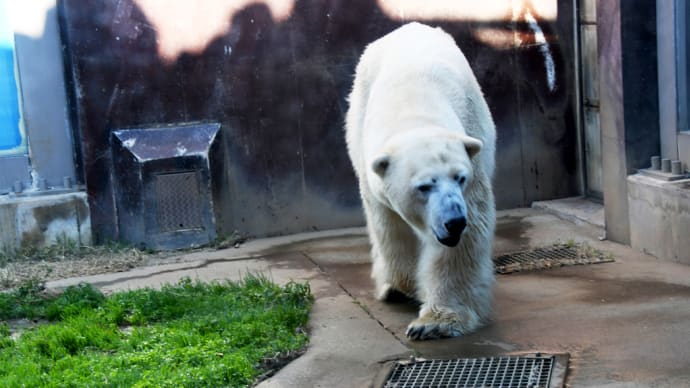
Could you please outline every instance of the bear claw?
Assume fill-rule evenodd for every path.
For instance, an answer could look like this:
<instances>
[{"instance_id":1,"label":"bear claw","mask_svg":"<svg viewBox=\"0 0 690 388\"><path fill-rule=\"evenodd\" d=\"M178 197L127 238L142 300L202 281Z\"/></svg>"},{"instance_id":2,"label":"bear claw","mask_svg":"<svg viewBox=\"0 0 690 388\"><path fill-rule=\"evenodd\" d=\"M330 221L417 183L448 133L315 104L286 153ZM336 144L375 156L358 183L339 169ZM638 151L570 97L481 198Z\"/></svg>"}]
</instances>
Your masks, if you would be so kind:
<instances>
[{"instance_id":1,"label":"bear claw","mask_svg":"<svg viewBox=\"0 0 690 388\"><path fill-rule=\"evenodd\" d=\"M406 335L409 339L416 340L423 340L454 337L473 331L481 325L478 316L472 310L466 309L459 311L439 311L437 307L434 312L430 311L422 314L421 316L410 323L406 331Z\"/></svg>"},{"instance_id":2,"label":"bear claw","mask_svg":"<svg viewBox=\"0 0 690 388\"><path fill-rule=\"evenodd\" d=\"M455 330L450 326L443 328L438 324L427 324L417 325L413 323L408 326L406 332L406 336L412 340L424 340L444 338L455 337L461 335L461 331Z\"/></svg>"}]
</instances>

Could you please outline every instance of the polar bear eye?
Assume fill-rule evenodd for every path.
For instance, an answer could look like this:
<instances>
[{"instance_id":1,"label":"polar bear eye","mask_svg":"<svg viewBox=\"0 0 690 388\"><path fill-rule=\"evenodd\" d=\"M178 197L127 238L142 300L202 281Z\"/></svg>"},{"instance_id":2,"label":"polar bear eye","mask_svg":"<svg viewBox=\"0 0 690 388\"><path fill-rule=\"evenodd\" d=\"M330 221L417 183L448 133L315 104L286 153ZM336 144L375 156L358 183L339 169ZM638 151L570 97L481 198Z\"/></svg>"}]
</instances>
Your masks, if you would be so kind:
<instances>
[{"instance_id":1,"label":"polar bear eye","mask_svg":"<svg viewBox=\"0 0 690 388\"><path fill-rule=\"evenodd\" d=\"M460 174L455 174L454 179L457 182L461 185L465 184L466 178L465 176L458 175Z\"/></svg>"},{"instance_id":2,"label":"polar bear eye","mask_svg":"<svg viewBox=\"0 0 690 388\"><path fill-rule=\"evenodd\" d=\"M430 192L432 190L433 186L432 184L422 184L418 186L417 185L417 190L421 193L425 194Z\"/></svg>"}]
</instances>

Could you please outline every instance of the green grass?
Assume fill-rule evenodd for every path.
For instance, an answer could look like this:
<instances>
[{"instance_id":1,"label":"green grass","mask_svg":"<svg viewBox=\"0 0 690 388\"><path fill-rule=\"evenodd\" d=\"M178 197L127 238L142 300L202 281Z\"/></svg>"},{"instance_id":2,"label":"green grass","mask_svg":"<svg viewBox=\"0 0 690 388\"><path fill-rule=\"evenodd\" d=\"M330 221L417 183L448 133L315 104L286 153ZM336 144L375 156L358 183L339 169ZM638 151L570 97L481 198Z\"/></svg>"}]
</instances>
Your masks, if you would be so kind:
<instances>
[{"instance_id":1,"label":"green grass","mask_svg":"<svg viewBox=\"0 0 690 388\"><path fill-rule=\"evenodd\" d=\"M145 289L116 293L106 297L89 285L70 287L61 294L50 297L41 292L40 284L27 284L10 292L0 294L0 317L5 323L0 324L0 387L36 386L53 387L231 387L249 385L269 369L299 352L308 342L305 328L312 299L308 284L290 283L281 288L263 277L249 276L240 282L206 283L184 280L177 284L163 286L161 290ZM23 317L46 320L50 322L25 331L16 339L12 337L7 320Z\"/></svg>"}]
</instances>

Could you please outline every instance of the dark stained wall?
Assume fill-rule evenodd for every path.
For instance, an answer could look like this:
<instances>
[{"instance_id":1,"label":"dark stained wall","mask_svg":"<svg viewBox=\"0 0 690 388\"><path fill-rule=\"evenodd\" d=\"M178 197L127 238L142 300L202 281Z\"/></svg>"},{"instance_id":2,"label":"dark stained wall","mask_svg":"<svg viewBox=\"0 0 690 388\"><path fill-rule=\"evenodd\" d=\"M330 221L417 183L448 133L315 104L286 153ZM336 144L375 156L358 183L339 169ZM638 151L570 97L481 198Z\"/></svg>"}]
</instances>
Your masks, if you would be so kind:
<instances>
[{"instance_id":1,"label":"dark stained wall","mask_svg":"<svg viewBox=\"0 0 690 388\"><path fill-rule=\"evenodd\" d=\"M404 23L389 16L372 0L297 0L288 16L277 21L263 2L245 6L230 16L227 29L201 48L172 58L161 57L161 33L134 0L62 0L59 5L70 80L73 85L72 102L92 214L93 233L99 241L118 237L112 178L111 132L116 129L202 121L220 122L225 158L217 164L226 174L219 187L221 202L217 204L216 221L221 235L236 231L248 236L265 236L364 224L355 178L345 149L343 121L354 68L365 45ZM474 20L448 15L447 20L422 20L428 24L441 26L453 35L468 58L482 86L498 128L496 195L499 208L527 206L533 201L577 195L576 118L574 70L573 2L552 0L558 5L556 20L547 20L528 5L491 20Z\"/></svg>"},{"instance_id":2,"label":"dark stained wall","mask_svg":"<svg viewBox=\"0 0 690 388\"><path fill-rule=\"evenodd\" d=\"M627 174L636 173L639 168L648 168L650 161L650 156L659 155L660 148L659 127L659 106L656 17L656 2L641 0L626 0L620 2L621 21L622 71L624 90L624 113Z\"/></svg>"}]
</instances>

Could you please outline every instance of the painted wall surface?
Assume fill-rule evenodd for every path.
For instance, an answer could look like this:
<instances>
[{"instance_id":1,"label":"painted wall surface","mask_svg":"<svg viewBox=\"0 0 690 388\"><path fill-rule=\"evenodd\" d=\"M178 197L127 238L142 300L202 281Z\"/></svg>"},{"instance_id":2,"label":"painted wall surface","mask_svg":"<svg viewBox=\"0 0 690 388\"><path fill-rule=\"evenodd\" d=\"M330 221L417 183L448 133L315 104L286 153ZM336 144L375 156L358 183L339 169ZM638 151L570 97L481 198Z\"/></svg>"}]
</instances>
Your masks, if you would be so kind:
<instances>
[{"instance_id":1,"label":"painted wall surface","mask_svg":"<svg viewBox=\"0 0 690 388\"><path fill-rule=\"evenodd\" d=\"M15 39L16 43L16 57L22 99L21 107L24 128L27 133L32 172L32 184L37 185L37 179L45 179L48 187L63 187L64 178L68 177L74 182L78 181L75 171L73 139L68 115L64 76L65 72L61 58L62 49L58 22L55 8L56 0L34 0L20 7L16 6L13 16L19 25L16 29Z\"/></svg>"},{"instance_id":2,"label":"painted wall surface","mask_svg":"<svg viewBox=\"0 0 690 388\"><path fill-rule=\"evenodd\" d=\"M250 236L264 236L363 224L363 218L354 174L345 149L343 121L356 62L367 44L411 19L442 27L453 35L468 58L482 86L497 125L498 139L496 193L499 208L527 206L531 201L577 195L576 127L573 18L572 0L419 2L400 0L265 0L261 1L223 0L162 2L153 0L62 0L59 9L73 89L72 94L96 239L117 238L112 178L111 131L121 128L203 121L220 122L225 159L220 163L226 178L218 187L226 201L216 213L220 235L236 230Z\"/></svg>"},{"instance_id":3,"label":"painted wall surface","mask_svg":"<svg viewBox=\"0 0 690 388\"><path fill-rule=\"evenodd\" d=\"M34 0L27 2L2 0L4 9L0 11L11 23L10 29L2 32L4 36L0 41L0 45L6 48L0 69L3 74L0 78L0 121L12 121L1 123L0 131L13 138L8 148L0 133L0 194L17 191L48 194L47 190L63 189L65 182L80 183L81 174L76 173L74 152L75 146L69 114L65 81L65 70L63 66L63 50L56 8L57 0ZM8 45L7 39L12 40L12 48ZM0 24L6 23L0 19Z\"/></svg>"},{"instance_id":4,"label":"painted wall surface","mask_svg":"<svg viewBox=\"0 0 690 388\"><path fill-rule=\"evenodd\" d=\"M25 150L21 146L23 142L23 138L20 127L18 95L15 77L14 54L14 36L11 24L8 15L6 0L0 0L0 157L9 154L21 153Z\"/></svg>"}]
</instances>

